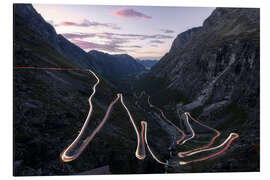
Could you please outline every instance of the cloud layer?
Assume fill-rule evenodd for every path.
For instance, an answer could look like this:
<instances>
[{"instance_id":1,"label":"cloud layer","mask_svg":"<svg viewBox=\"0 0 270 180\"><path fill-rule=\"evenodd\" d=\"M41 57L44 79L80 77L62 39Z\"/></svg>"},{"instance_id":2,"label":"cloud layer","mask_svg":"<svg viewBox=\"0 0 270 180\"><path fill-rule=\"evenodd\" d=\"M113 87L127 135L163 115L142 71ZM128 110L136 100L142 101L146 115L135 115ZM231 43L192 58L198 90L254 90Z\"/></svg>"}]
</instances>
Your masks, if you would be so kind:
<instances>
[{"instance_id":1,"label":"cloud layer","mask_svg":"<svg viewBox=\"0 0 270 180\"><path fill-rule=\"evenodd\" d=\"M73 39L75 40L71 40L71 42L75 44L81 48L84 49L95 49L108 51L113 52L125 52L125 50L119 48L121 47L118 42L112 41L106 44L102 44L85 41L79 40Z\"/></svg>"},{"instance_id":2,"label":"cloud layer","mask_svg":"<svg viewBox=\"0 0 270 180\"><path fill-rule=\"evenodd\" d=\"M125 8L120 10L114 11L114 13L112 14L123 17L129 17L127 18L134 17L143 18L147 19L151 19L153 17L144 14L140 12L136 11L132 9L129 9Z\"/></svg>"},{"instance_id":3,"label":"cloud layer","mask_svg":"<svg viewBox=\"0 0 270 180\"><path fill-rule=\"evenodd\" d=\"M124 45L127 42L123 40L113 40L109 41L104 44L99 43L95 43L87 41L79 40L75 39L71 39L71 42L75 44L81 48L84 49L93 49L107 51L111 52L115 52L120 53L126 52L128 51L122 48L142 48L141 46L137 45L128 45L130 46Z\"/></svg>"},{"instance_id":4,"label":"cloud layer","mask_svg":"<svg viewBox=\"0 0 270 180\"><path fill-rule=\"evenodd\" d=\"M111 52L125 52L127 48L142 48L141 46L137 45L127 45L127 43L137 42L139 40L150 40L150 44L154 45L155 48L157 44L161 44L165 42L161 40L163 40L170 39L174 37L172 36L161 34L155 34L151 35L139 34L133 34L117 33L103 32L101 33L63 33L62 35L66 38L70 40L77 45L83 49L92 49L103 50ZM103 44L90 42L83 39L87 39L88 38L98 38L102 40L100 41L105 43Z\"/></svg>"},{"instance_id":5,"label":"cloud layer","mask_svg":"<svg viewBox=\"0 0 270 180\"><path fill-rule=\"evenodd\" d=\"M67 21L62 22L58 24L53 25L56 27L59 26L69 26L84 27L104 27L113 29L117 30L121 29L120 27L115 24L109 23L102 23L94 21L91 21L84 19L82 23L78 23Z\"/></svg>"},{"instance_id":6,"label":"cloud layer","mask_svg":"<svg viewBox=\"0 0 270 180\"><path fill-rule=\"evenodd\" d=\"M103 50L111 52L126 52L128 48L129 50L132 49L142 48L141 46L136 44L139 40L150 40L149 43L153 45L156 44L154 45L165 43L162 40L170 39L174 37L162 34L144 35L146 34L134 34L114 33L104 32L102 33L63 33L62 35L69 40L83 49L87 50L92 49ZM83 40L88 38L97 38L101 40L99 41L104 43L98 43L90 42L87 40Z\"/></svg>"},{"instance_id":7,"label":"cloud layer","mask_svg":"<svg viewBox=\"0 0 270 180\"><path fill-rule=\"evenodd\" d=\"M136 34L126 33L128 34L122 33L114 33L105 32L101 33L63 33L62 35L68 39L81 39L93 37L96 37L108 39L117 39L121 38L121 39L125 38L126 40L131 39L146 40L151 39L149 40L154 40L169 39L173 38L173 36L161 34L148 35L142 34Z\"/></svg>"}]
</instances>

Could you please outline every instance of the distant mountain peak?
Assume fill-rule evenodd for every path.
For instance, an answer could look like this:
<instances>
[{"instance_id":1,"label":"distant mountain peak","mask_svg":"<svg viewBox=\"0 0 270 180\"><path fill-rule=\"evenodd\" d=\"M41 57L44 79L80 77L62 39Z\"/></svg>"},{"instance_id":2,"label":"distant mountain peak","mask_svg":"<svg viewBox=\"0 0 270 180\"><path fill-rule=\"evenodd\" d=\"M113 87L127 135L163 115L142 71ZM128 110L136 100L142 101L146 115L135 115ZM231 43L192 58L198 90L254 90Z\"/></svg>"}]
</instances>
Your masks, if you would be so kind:
<instances>
[{"instance_id":1,"label":"distant mountain peak","mask_svg":"<svg viewBox=\"0 0 270 180\"><path fill-rule=\"evenodd\" d=\"M91 50L87 52L89 53L87 54L93 54L91 55L98 54L109 54L101 51L95 50Z\"/></svg>"},{"instance_id":2,"label":"distant mountain peak","mask_svg":"<svg viewBox=\"0 0 270 180\"><path fill-rule=\"evenodd\" d=\"M123 58L127 58L135 60L135 58L128 54L115 54L114 56Z\"/></svg>"},{"instance_id":3,"label":"distant mountain peak","mask_svg":"<svg viewBox=\"0 0 270 180\"><path fill-rule=\"evenodd\" d=\"M174 41L173 42L171 47L170 52L178 49L184 46L187 42L193 38L194 34L195 34L201 30L203 28L201 27L193 27L195 28L188 29L188 30L183 32L179 34L178 35Z\"/></svg>"}]
</instances>

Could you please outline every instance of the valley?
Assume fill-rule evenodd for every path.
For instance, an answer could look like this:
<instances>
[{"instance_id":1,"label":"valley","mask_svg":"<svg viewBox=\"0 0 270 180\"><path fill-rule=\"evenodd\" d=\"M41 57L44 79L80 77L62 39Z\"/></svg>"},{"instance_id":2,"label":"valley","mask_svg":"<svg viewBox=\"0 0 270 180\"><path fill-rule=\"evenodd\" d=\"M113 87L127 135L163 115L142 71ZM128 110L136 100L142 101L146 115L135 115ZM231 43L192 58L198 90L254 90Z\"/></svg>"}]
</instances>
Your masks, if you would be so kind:
<instances>
[{"instance_id":1,"label":"valley","mask_svg":"<svg viewBox=\"0 0 270 180\"><path fill-rule=\"evenodd\" d=\"M94 50L86 52L55 31L30 4L15 4L14 9L14 73L14 121L14 176L51 175L76 175L101 167L107 167L110 173L117 174L216 172L259 171L260 150L259 121L260 90L259 31L259 10L240 8L216 8L204 22L202 27L194 28L179 34L174 41L169 52L158 61L144 66L138 60L127 54L114 55Z\"/></svg>"}]
</instances>

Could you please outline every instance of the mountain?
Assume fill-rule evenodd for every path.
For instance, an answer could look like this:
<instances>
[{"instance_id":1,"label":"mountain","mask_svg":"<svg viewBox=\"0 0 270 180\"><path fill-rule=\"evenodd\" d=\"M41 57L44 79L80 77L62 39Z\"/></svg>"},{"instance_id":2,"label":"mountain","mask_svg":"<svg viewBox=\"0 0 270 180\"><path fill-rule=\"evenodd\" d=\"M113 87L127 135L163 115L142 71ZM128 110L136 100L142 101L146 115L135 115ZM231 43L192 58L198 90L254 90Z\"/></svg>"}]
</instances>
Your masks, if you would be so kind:
<instances>
[{"instance_id":1,"label":"mountain","mask_svg":"<svg viewBox=\"0 0 270 180\"><path fill-rule=\"evenodd\" d=\"M100 52L94 51L87 53L83 50L74 44L69 41L60 34L57 34L53 26L45 21L40 14L38 14L34 8L29 4L17 4L14 7L14 11L16 18L17 25L16 27L17 31L21 30L33 31L39 34L43 42L42 43L47 45L49 49L54 49L55 52L66 58L66 61L72 63L73 67L87 68L90 69L104 77L107 81L108 80L118 86L119 78L128 77L132 77L141 72L145 70L144 66L137 63L131 56L123 54L124 55L111 55ZM37 39L27 39L30 41L31 40L34 45L38 43ZM40 49L40 51L45 51L48 49ZM26 32L30 34L32 32Z\"/></svg>"},{"instance_id":2,"label":"mountain","mask_svg":"<svg viewBox=\"0 0 270 180\"><path fill-rule=\"evenodd\" d=\"M143 65L146 69L150 70L152 66L153 66L159 61L155 60L143 60L137 59L137 62Z\"/></svg>"},{"instance_id":3,"label":"mountain","mask_svg":"<svg viewBox=\"0 0 270 180\"><path fill-rule=\"evenodd\" d=\"M95 77L87 71L75 71L40 69L27 69L15 67L65 68L85 68L90 69L96 73L100 81L96 88L96 93L93 98L93 112L89 126L89 132L93 131L100 123L110 102L114 99L119 91L108 79L109 73L116 73L120 77L124 77L125 73L138 72L145 69L139 63L133 62L133 58L127 55L107 56L114 59L102 59L98 54L97 58L93 56L93 52L89 54L67 40L62 35L57 35L53 27L44 20L35 10L31 4L14 4L13 35L13 63L14 67L13 74L13 129L14 135L13 143L14 151L13 155L14 163L13 175L18 176L57 175L74 175L85 172L98 167L109 166L110 172L115 174L138 173L155 173L164 171L163 167L149 157L142 162L134 156L137 143L136 134L129 120L129 116L119 101L116 103L108 120L104 126L84 151L79 158L71 162L63 163L59 157L61 152L75 139L82 127L89 110L89 97L92 92L92 87L97 81ZM139 127L141 119L147 119L145 112L134 105L131 95L123 91L124 101L134 117L135 124ZM159 125L153 120L151 133L154 137L150 139L165 147L159 151L165 154L169 143L166 132L159 129ZM117 68L108 73L110 66ZM102 63L113 61L109 66ZM131 63L132 69L125 70ZM120 67L114 67L117 62Z\"/></svg>"},{"instance_id":4,"label":"mountain","mask_svg":"<svg viewBox=\"0 0 270 180\"><path fill-rule=\"evenodd\" d=\"M91 59L89 57L82 49L75 45L71 43L61 35L58 35L52 25L51 25L44 20L41 15L37 13L35 9L29 4L16 4L14 7L15 20L17 24L16 28L16 32L20 32L22 34L15 34L19 38L23 38L22 33L28 33L29 39L26 40L30 42L34 45L40 43L38 42L39 38L31 36L31 33L34 32L39 35L42 42L44 44L50 49L53 49L57 53L68 59L69 62L73 64L77 67L84 68L90 68L97 72L99 71L95 66L95 62ZM48 49L40 49L40 51L45 51Z\"/></svg>"},{"instance_id":5,"label":"mountain","mask_svg":"<svg viewBox=\"0 0 270 180\"><path fill-rule=\"evenodd\" d=\"M178 35L174 41L173 41L170 51L171 52L181 48L195 36L193 35L197 35L195 34L200 31L202 27L197 27L190 29Z\"/></svg>"},{"instance_id":6,"label":"mountain","mask_svg":"<svg viewBox=\"0 0 270 180\"><path fill-rule=\"evenodd\" d=\"M91 92L91 87L97 82L92 75L85 71L66 71L14 69L13 73L14 81L14 142L14 175L17 176L68 174L72 174L104 165L108 160L101 162L99 158L91 157L91 149L86 150L86 152L81 158L91 160L93 164L86 164L83 161L66 164L60 162L59 154L70 142L81 128L85 116L88 112L89 105L87 100ZM14 4L14 36L13 40L14 58L14 66L53 67L65 68L78 67L86 67L94 69L89 60L88 55L76 46L71 44L61 36L56 35L54 28L43 20L43 19L33 8L31 4ZM97 88L96 100L94 98L94 108L97 118L92 121L93 124L98 123L101 117L97 114L103 114L107 105L112 99L117 91L109 85L100 77L101 81ZM75 48L73 53L81 54L86 62L72 59L72 55L64 53L68 47ZM109 148L104 147L109 145L105 140L103 144L94 144L105 154L110 152ZM113 139L113 132L111 132L111 136ZM112 130L107 130L108 133Z\"/></svg>"},{"instance_id":7,"label":"mountain","mask_svg":"<svg viewBox=\"0 0 270 180\"><path fill-rule=\"evenodd\" d=\"M260 10L255 8L216 8L208 18L204 22L202 26L191 29L178 35L174 41L169 52L153 67L149 73L137 82L137 88L146 90L156 99L155 103L160 105L168 110L172 109L181 114L185 112L190 112L195 115L202 121L225 132L235 131L240 134L239 143L232 148L239 154L235 159L231 158L232 163L228 167L235 167L230 170L242 169L241 171L258 170L259 164L259 137L260 77ZM249 164L248 157L253 159L252 164ZM240 162L245 162L240 164L234 161L236 159Z\"/></svg>"},{"instance_id":8,"label":"mountain","mask_svg":"<svg viewBox=\"0 0 270 180\"><path fill-rule=\"evenodd\" d=\"M121 87L124 87L129 84L130 84L130 80L134 78L139 74L145 71L145 67L137 62L134 58L127 54L119 54L113 55L94 50L88 52L89 56L93 59L95 59L97 66L100 67L102 75L111 81L115 84ZM122 82L126 82L126 85L124 83Z\"/></svg>"},{"instance_id":9,"label":"mountain","mask_svg":"<svg viewBox=\"0 0 270 180\"><path fill-rule=\"evenodd\" d=\"M56 35L55 29L39 15L30 4L14 4L14 31L13 44L14 60L13 81L13 91L14 172L14 176L49 175L75 175L100 167L109 167L109 171L114 174L181 172L252 171L259 171L259 161L259 59L259 9L217 8L205 21L202 27L178 36L179 40L175 40L170 51L147 73L142 73L145 69L141 66L130 56L124 54L120 55L111 55L96 51L87 53L60 35ZM151 103L163 109L166 116L182 129L184 112L188 111L202 122L216 128L222 132L222 136L216 140L218 145L230 132L237 132L240 136L225 153L213 159L184 166L165 167L155 161L147 150L147 157L143 160L139 160L134 156L137 143L136 134L131 124L127 113L120 102L116 103L108 120L79 158L73 161L64 163L60 161L59 155L76 137L82 126L89 110L89 97L92 92L93 85L97 82L94 76L86 71L60 71L52 70L15 68L19 66L71 68L87 68L95 72L100 80L93 98L93 112L89 125L91 133L99 125L111 101L115 98L117 93L122 92L126 104L135 121L136 126L140 128L140 121L145 120L148 124L148 141L154 153L160 160L174 163L178 162L177 152L196 147L199 144L190 142L183 146L175 145L175 137L180 135L175 128L165 121L162 114L148 105L148 93L151 97ZM197 141L203 139L202 143L211 138L214 133L196 133L202 129L195 127ZM127 86L136 82L132 89ZM138 74L141 78L135 82ZM125 68L131 68L128 72Z\"/></svg>"}]
</instances>

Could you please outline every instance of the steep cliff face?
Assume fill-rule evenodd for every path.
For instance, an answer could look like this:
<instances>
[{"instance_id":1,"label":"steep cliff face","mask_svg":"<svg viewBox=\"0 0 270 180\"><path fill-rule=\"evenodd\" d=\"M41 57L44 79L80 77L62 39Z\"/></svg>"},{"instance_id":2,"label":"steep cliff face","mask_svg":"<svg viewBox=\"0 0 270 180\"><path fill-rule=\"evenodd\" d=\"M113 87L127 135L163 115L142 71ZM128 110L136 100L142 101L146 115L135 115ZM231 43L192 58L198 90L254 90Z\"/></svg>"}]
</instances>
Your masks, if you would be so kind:
<instances>
[{"instance_id":1,"label":"steep cliff face","mask_svg":"<svg viewBox=\"0 0 270 180\"><path fill-rule=\"evenodd\" d=\"M195 36L197 32L198 33L201 29L201 27L195 27L197 28L193 28L186 31L178 35L174 41L173 41L170 51L171 52L181 48L194 37L194 34Z\"/></svg>"},{"instance_id":2,"label":"steep cliff face","mask_svg":"<svg viewBox=\"0 0 270 180\"><path fill-rule=\"evenodd\" d=\"M195 95L201 85L215 77L220 73L224 71L226 67L236 64L242 63L257 64L251 62L260 62L255 60L258 56L259 34L259 9L237 9L217 8L208 19L206 19L203 26L194 31L192 29L180 34L175 40L169 53L164 56L152 69L151 74L155 77L169 77L170 88L174 88L184 92L186 96ZM243 57L244 53L246 53L250 52L250 57ZM252 65L253 70L257 68ZM194 88L195 83L198 88ZM187 34L193 34L188 36ZM186 39L181 41L180 39Z\"/></svg>"},{"instance_id":3,"label":"steep cliff face","mask_svg":"<svg viewBox=\"0 0 270 180\"><path fill-rule=\"evenodd\" d=\"M259 161L259 148L254 148L253 144L259 144L259 122L260 62L260 16L259 9L233 8L217 8L204 22L202 27L189 30L180 34L175 40L170 51L152 68L147 78L150 79L158 79L165 82L163 88L158 88L153 94L161 94L161 91L168 92L173 91L182 95L179 99L177 95L169 100L166 104L175 103L176 110L181 113L187 111L197 115L202 120L215 127L227 132L234 130L240 133L240 139L243 149L250 148L256 152L251 156L255 158L254 165L247 165L244 169L255 169ZM242 160L245 159L245 155L241 155ZM244 150L238 150L245 154Z\"/></svg>"},{"instance_id":4,"label":"steep cliff face","mask_svg":"<svg viewBox=\"0 0 270 180\"><path fill-rule=\"evenodd\" d=\"M167 88L177 90L184 94L191 103L194 99L198 99L198 105L202 105L208 102L211 97L211 102L220 101L226 97L231 100L241 99L250 97L253 101L249 99L250 106L254 106L255 101L258 97L253 95L259 92L259 9L241 9L217 8L208 19L206 19L202 27L198 28L191 37L184 35L191 30L180 34L175 40L169 53L164 56L151 70L150 75L159 78L167 77ZM180 43L180 37L189 37ZM186 109L198 107L196 105L187 107Z\"/></svg>"}]
</instances>

